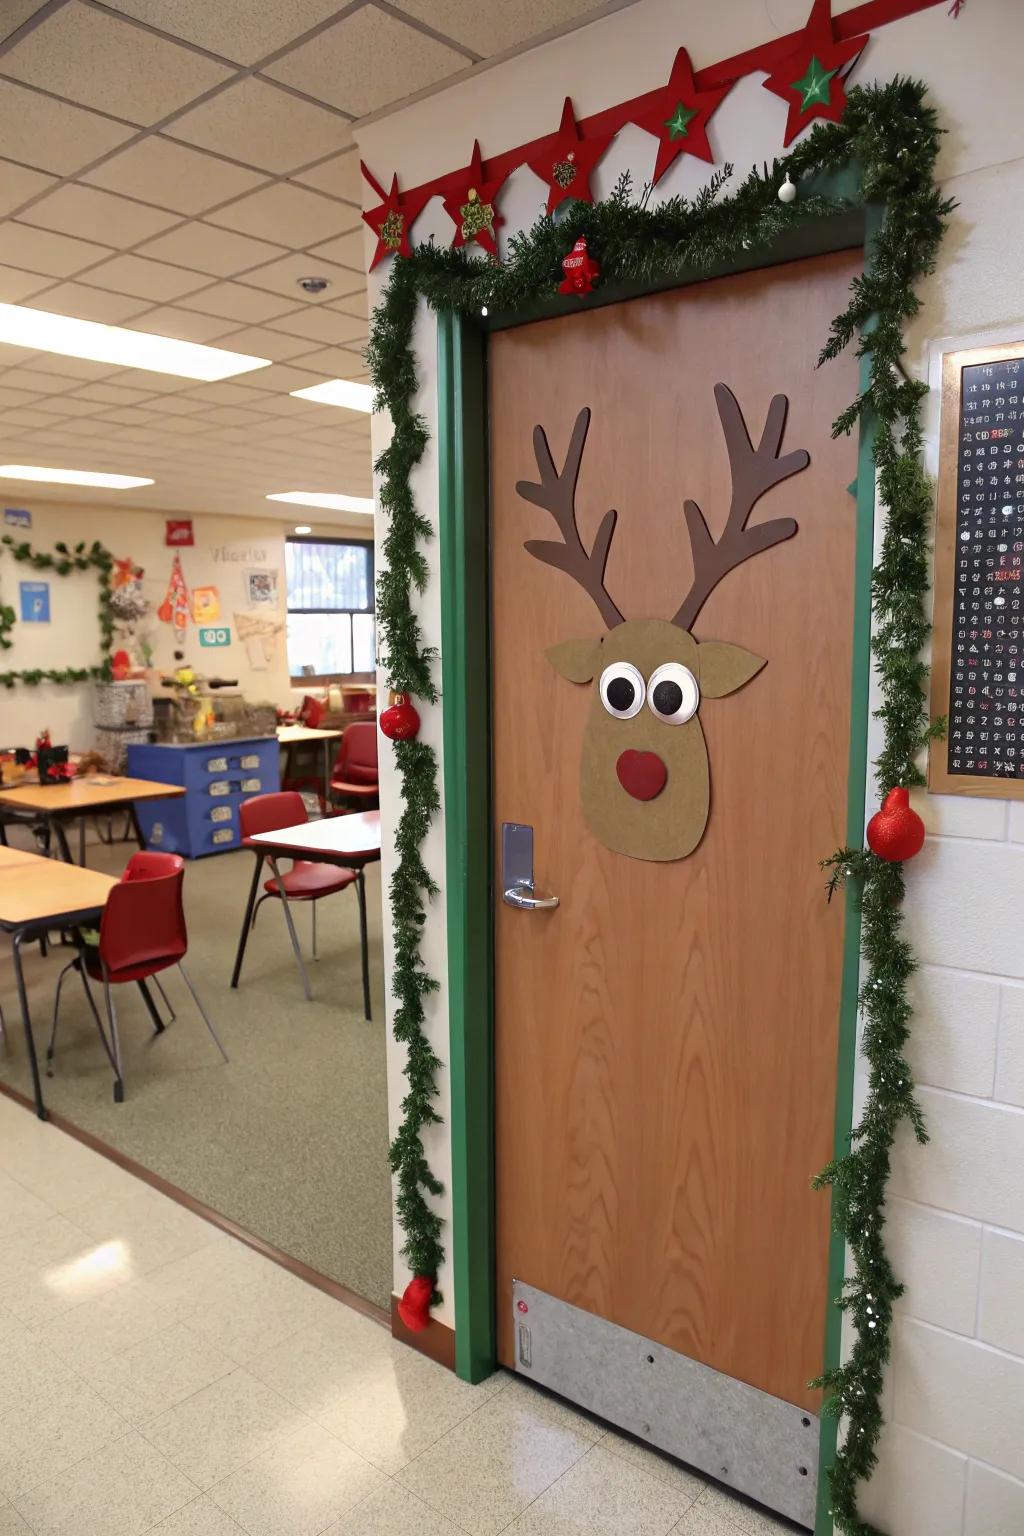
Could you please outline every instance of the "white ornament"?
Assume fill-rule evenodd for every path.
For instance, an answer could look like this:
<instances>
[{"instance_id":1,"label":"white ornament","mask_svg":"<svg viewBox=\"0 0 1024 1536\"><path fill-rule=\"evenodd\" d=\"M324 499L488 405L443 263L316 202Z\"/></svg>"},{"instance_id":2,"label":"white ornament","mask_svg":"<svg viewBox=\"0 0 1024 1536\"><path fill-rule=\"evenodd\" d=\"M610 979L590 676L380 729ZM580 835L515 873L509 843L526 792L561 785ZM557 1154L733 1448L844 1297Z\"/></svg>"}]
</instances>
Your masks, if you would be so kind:
<instances>
[{"instance_id":1,"label":"white ornament","mask_svg":"<svg viewBox=\"0 0 1024 1536\"><path fill-rule=\"evenodd\" d=\"M797 189L788 172L784 181L778 190L778 197L780 201L786 204L790 204L796 199L797 193Z\"/></svg>"}]
</instances>

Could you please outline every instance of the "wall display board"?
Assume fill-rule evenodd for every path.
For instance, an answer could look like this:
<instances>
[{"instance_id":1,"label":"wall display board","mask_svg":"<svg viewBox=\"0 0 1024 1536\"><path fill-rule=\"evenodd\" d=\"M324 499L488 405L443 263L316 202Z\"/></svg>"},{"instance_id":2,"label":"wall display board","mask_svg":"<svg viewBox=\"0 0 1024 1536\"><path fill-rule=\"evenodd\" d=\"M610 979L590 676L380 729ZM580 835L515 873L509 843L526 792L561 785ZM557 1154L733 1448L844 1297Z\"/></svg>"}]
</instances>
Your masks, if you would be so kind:
<instances>
[{"instance_id":1,"label":"wall display board","mask_svg":"<svg viewBox=\"0 0 1024 1536\"><path fill-rule=\"evenodd\" d=\"M1004 798L1024 798L1024 596L1024 344L1024 340L997 347L955 352L944 355L935 570L934 647L931 710L933 719L947 718L948 730L930 746L929 787L932 791Z\"/></svg>"}]
</instances>

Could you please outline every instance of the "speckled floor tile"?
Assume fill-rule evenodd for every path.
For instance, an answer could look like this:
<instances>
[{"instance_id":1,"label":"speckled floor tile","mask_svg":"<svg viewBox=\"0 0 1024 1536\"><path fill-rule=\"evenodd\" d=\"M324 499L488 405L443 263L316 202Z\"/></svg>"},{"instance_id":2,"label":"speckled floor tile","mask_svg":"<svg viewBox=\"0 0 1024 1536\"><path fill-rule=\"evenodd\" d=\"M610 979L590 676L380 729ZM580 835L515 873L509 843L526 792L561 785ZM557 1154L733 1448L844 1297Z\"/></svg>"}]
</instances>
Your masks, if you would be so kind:
<instances>
[{"instance_id":1,"label":"speckled floor tile","mask_svg":"<svg viewBox=\"0 0 1024 1536\"><path fill-rule=\"evenodd\" d=\"M709 1484L701 1500L705 1507L729 1520L747 1536L780 1536L791 1531L791 1527L783 1522L739 1499L732 1496L726 1490Z\"/></svg>"},{"instance_id":2,"label":"speckled floor tile","mask_svg":"<svg viewBox=\"0 0 1024 1536\"><path fill-rule=\"evenodd\" d=\"M94 1362L82 1367L85 1380L129 1422L137 1426L147 1423L237 1368L232 1359L185 1325L179 1323L100 1362Z\"/></svg>"},{"instance_id":3,"label":"speckled floor tile","mask_svg":"<svg viewBox=\"0 0 1024 1536\"><path fill-rule=\"evenodd\" d=\"M209 1488L308 1422L297 1409L241 1368L209 1386L144 1426L146 1438L203 1491Z\"/></svg>"},{"instance_id":4,"label":"speckled floor tile","mask_svg":"<svg viewBox=\"0 0 1024 1536\"><path fill-rule=\"evenodd\" d=\"M29 1527L11 1504L0 1496L0 1536L34 1536Z\"/></svg>"},{"instance_id":5,"label":"speckled floor tile","mask_svg":"<svg viewBox=\"0 0 1024 1536\"><path fill-rule=\"evenodd\" d=\"M54 1207L5 1174L0 1174L0 1231L4 1232L6 1242L56 1213Z\"/></svg>"},{"instance_id":6,"label":"speckled floor tile","mask_svg":"<svg viewBox=\"0 0 1024 1536\"><path fill-rule=\"evenodd\" d=\"M62 1360L24 1326L20 1325L18 1330L10 1330L0 1346L0 1416L15 1409L23 1402L36 1396L56 1390L75 1379L68 1365Z\"/></svg>"},{"instance_id":7,"label":"speckled floor tile","mask_svg":"<svg viewBox=\"0 0 1024 1536\"><path fill-rule=\"evenodd\" d=\"M323 1536L464 1536L463 1530L439 1514L398 1484L389 1481L331 1528Z\"/></svg>"},{"instance_id":8,"label":"speckled floor tile","mask_svg":"<svg viewBox=\"0 0 1024 1536\"><path fill-rule=\"evenodd\" d=\"M48 1478L53 1477L127 1433L127 1423L97 1394L82 1381L74 1380L23 1401L0 1418L0 1492L12 1500Z\"/></svg>"},{"instance_id":9,"label":"speckled floor tile","mask_svg":"<svg viewBox=\"0 0 1024 1536\"><path fill-rule=\"evenodd\" d=\"M577 1462L518 1517L509 1528L509 1536L667 1536L687 1506L687 1498L662 1481L605 1450L599 1443Z\"/></svg>"},{"instance_id":10,"label":"speckled floor tile","mask_svg":"<svg viewBox=\"0 0 1024 1536\"><path fill-rule=\"evenodd\" d=\"M251 1536L316 1536L384 1483L384 1474L317 1425L309 1424L209 1490L209 1497Z\"/></svg>"},{"instance_id":11,"label":"speckled floor tile","mask_svg":"<svg viewBox=\"0 0 1024 1536\"><path fill-rule=\"evenodd\" d=\"M601 1443L604 1449L615 1454L633 1465L666 1483L685 1497L689 1505L695 1502L707 1487L705 1480L697 1474L688 1470L673 1459L651 1448L614 1431L610 1430Z\"/></svg>"},{"instance_id":12,"label":"speckled floor tile","mask_svg":"<svg viewBox=\"0 0 1024 1536\"><path fill-rule=\"evenodd\" d=\"M147 1278L117 1287L97 1298L87 1301L37 1330L37 1338L76 1370L85 1371L90 1364L103 1361L168 1328L174 1320L172 1312L161 1306Z\"/></svg>"},{"instance_id":13,"label":"speckled floor tile","mask_svg":"<svg viewBox=\"0 0 1024 1536\"><path fill-rule=\"evenodd\" d=\"M132 1433L16 1499L16 1506L38 1536L140 1536L157 1522L189 1502L195 1495L195 1486L140 1436Z\"/></svg>"},{"instance_id":14,"label":"speckled floor tile","mask_svg":"<svg viewBox=\"0 0 1024 1536\"><path fill-rule=\"evenodd\" d=\"M241 1527L204 1495L199 1497L153 1528L149 1536L242 1536Z\"/></svg>"}]
</instances>

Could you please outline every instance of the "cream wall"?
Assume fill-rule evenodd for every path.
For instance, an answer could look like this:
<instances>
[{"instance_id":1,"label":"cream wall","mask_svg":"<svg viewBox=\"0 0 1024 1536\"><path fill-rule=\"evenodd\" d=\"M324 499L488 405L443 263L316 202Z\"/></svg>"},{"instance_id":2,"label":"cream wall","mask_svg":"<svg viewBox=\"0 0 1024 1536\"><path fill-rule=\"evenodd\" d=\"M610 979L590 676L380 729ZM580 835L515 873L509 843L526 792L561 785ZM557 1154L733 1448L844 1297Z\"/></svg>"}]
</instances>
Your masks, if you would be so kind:
<instances>
[{"instance_id":1,"label":"cream wall","mask_svg":"<svg viewBox=\"0 0 1024 1536\"><path fill-rule=\"evenodd\" d=\"M284 540L291 526L274 519L236 516L194 515L194 545L178 549L187 587L217 586L222 616L215 622L230 629L231 645L214 648L201 647L197 625L188 623L183 646L188 663L209 676L236 678L247 700L287 706L300 696L290 688L284 632L285 612ZM0 549L0 598L19 614L11 649L0 653L0 671L92 665L100 661L96 573L36 572ZM58 539L71 546L98 538L116 558L130 557L145 571L144 590L152 611L140 627L152 638L155 667L172 669L175 638L171 626L155 616L165 596L174 552L165 542L166 514L120 507L52 503L7 492L2 503L31 511L32 527L25 531L3 525L0 531L29 541L37 551L51 550ZM0 744L31 744L41 728L49 727L54 743L66 743L74 750L87 750L93 743L92 684L60 686L48 683L33 687L20 684L12 691L0 690ZM239 639L236 613L273 618L283 625L266 666L253 666L249 648ZM48 625L20 622L19 582L39 579L49 583L51 620ZM246 607L243 573L251 567L278 573L278 609ZM361 528L332 525L324 534L367 536L365 522Z\"/></svg>"},{"instance_id":2,"label":"cream wall","mask_svg":"<svg viewBox=\"0 0 1024 1536\"><path fill-rule=\"evenodd\" d=\"M892 1536L1013 1536L1024 1529L1024 963L1020 913L1024 879L1024 804L921 796L931 836L908 874L909 929L922 962L912 1056L932 1139L925 1149L903 1140L895 1158L888 1228L894 1257L906 1284L887 1387L888 1428L880 1468L863 1504ZM926 79L946 130L939 175L958 202L936 275L922 288L924 307L909 336L908 367L927 378L942 346L972 345L982 335L1024 341L1024 291L1019 258L1024 245L1024 117L1016 108L1024 46L1024 7L1019 0L976 0L953 22L944 3L878 31L855 76L862 82L907 73ZM487 156L554 129L567 92L581 117L664 82L676 46L687 44L696 69L804 23L808 0L739 0L713 7L700 0L640 0L637 4L357 130L361 153L380 180L397 170L405 187L465 163L475 135ZM784 109L755 76L738 83L713 120L711 141L738 172L781 151ZM641 185L653 168L653 140L631 127L617 137L593 182L605 196L623 168ZM502 238L533 221L543 204L540 182L521 170L501 195ZM423 390L419 405L436 434L436 349L432 318L423 314L416 335ZM446 944L442 894L431 913L424 946L430 971L444 980ZM695 191L709 168L682 156L658 188L656 198ZM440 644L437 543L430 552L432 581L419 607L428 644ZM433 443L416 477L417 504L437 524L437 465ZM448 1057L445 990L428 1003L430 1039L442 1060ZM450 241L451 224L435 201L417 224L416 237ZM393 763L384 755L382 813L393 827L399 808ZM447 1183L451 1176L447 1129L442 1126L429 1141L430 1160ZM438 819L427 850L428 866L444 887L443 819ZM401 1094L401 1052L392 1042L389 1068L393 1121ZM425 709L423 736L440 750L440 710ZM452 1319L450 1271L441 1276L447 1321ZM930 452L934 452L938 401L930 401ZM371 276L371 301L388 273L386 265ZM384 444L386 425L376 421L375 452ZM408 1276L396 1261L396 1290Z\"/></svg>"}]
</instances>

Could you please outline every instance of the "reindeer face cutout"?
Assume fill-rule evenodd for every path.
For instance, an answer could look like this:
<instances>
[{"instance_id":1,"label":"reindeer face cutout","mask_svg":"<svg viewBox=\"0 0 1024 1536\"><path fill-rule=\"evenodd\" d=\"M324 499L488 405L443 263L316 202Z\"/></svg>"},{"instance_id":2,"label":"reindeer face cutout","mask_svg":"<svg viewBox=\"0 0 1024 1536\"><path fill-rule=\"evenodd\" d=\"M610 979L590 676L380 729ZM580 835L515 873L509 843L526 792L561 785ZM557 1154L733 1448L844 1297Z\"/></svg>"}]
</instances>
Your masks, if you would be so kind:
<instances>
[{"instance_id":1,"label":"reindeer face cutout","mask_svg":"<svg viewBox=\"0 0 1024 1536\"><path fill-rule=\"evenodd\" d=\"M760 494L806 466L810 457L802 449L779 458L788 402L783 395L774 396L758 449L751 445L738 404L726 385L718 384L714 391L732 470L733 497L725 529L715 542L695 501L683 506L695 560L691 590L673 619L625 620L602 584L617 512L606 512L589 556L582 547L575 521L575 489L590 419L589 408L578 414L563 470L556 472L543 428L535 427L534 444L541 482L518 482L516 493L553 514L564 542L528 541L525 549L535 557L572 575L591 594L609 630L601 637L563 642L546 653L556 670L571 682L592 685L593 695L584 738L581 769L581 800L589 829L610 850L643 860L669 861L688 856L702 840L710 808L710 764L698 712L702 698L720 699L742 687L766 665L764 659L728 642L696 640L689 628L720 578L745 559L794 535L798 527L791 518L745 527Z\"/></svg>"}]
</instances>

